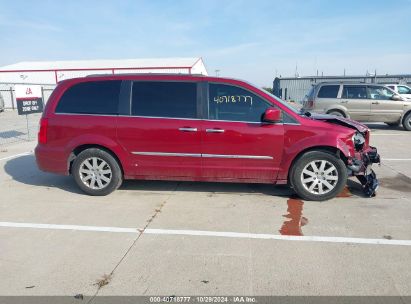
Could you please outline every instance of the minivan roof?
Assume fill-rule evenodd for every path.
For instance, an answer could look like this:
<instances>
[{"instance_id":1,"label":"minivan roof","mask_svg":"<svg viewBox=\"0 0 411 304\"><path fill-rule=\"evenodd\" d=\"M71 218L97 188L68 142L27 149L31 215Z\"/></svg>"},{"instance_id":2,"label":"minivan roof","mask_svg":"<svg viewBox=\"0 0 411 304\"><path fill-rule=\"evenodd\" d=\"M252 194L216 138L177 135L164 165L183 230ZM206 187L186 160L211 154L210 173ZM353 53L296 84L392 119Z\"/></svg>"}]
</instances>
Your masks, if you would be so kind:
<instances>
[{"instance_id":1,"label":"minivan roof","mask_svg":"<svg viewBox=\"0 0 411 304\"><path fill-rule=\"evenodd\" d=\"M59 85L65 83L73 83L90 81L97 80L132 80L136 79L141 80L141 79L154 80L191 80L195 81L200 79L205 81L216 82L223 81L221 82L236 83L244 83L254 87L259 88L259 86L254 85L244 80L233 78L215 76L211 76L199 74L187 74L165 73L122 73L120 74L92 74L85 77L68 78L58 82Z\"/></svg>"},{"instance_id":2,"label":"minivan roof","mask_svg":"<svg viewBox=\"0 0 411 304\"><path fill-rule=\"evenodd\" d=\"M171 73L126 73L116 74L108 73L106 74L92 74L85 76L88 77L104 77L123 76L152 76L156 75L161 76L178 76L191 77L189 76L198 77L210 77L202 74L185 74L179 73L181 74Z\"/></svg>"}]
</instances>

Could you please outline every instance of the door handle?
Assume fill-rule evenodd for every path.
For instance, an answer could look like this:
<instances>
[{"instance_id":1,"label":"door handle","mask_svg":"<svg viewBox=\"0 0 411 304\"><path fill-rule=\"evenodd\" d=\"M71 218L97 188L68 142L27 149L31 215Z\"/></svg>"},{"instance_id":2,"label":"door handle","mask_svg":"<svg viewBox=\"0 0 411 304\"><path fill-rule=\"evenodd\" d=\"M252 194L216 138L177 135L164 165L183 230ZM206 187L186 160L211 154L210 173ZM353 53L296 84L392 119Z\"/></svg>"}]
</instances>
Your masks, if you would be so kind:
<instances>
[{"instance_id":1,"label":"door handle","mask_svg":"<svg viewBox=\"0 0 411 304\"><path fill-rule=\"evenodd\" d=\"M183 128L179 128L179 131L186 132L197 132L197 128L185 127L181 127Z\"/></svg>"},{"instance_id":2,"label":"door handle","mask_svg":"<svg viewBox=\"0 0 411 304\"><path fill-rule=\"evenodd\" d=\"M339 103L348 103L348 100L344 100L346 101L342 101Z\"/></svg>"},{"instance_id":3,"label":"door handle","mask_svg":"<svg viewBox=\"0 0 411 304\"><path fill-rule=\"evenodd\" d=\"M223 133L226 131L223 129L206 129L206 132L209 133Z\"/></svg>"},{"instance_id":4,"label":"door handle","mask_svg":"<svg viewBox=\"0 0 411 304\"><path fill-rule=\"evenodd\" d=\"M372 104L380 104L377 100L376 102L372 102Z\"/></svg>"}]
</instances>

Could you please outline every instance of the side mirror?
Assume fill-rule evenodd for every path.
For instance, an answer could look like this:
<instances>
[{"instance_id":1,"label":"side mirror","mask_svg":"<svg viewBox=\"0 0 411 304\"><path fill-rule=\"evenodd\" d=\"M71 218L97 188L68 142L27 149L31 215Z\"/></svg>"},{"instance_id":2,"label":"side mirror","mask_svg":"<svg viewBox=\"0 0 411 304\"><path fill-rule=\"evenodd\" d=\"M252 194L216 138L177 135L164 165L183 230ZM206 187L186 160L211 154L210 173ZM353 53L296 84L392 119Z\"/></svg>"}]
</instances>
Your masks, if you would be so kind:
<instances>
[{"instance_id":1,"label":"side mirror","mask_svg":"<svg viewBox=\"0 0 411 304\"><path fill-rule=\"evenodd\" d=\"M400 95L396 94L394 94L391 98L391 100L398 101L402 101L402 97Z\"/></svg>"},{"instance_id":2,"label":"side mirror","mask_svg":"<svg viewBox=\"0 0 411 304\"><path fill-rule=\"evenodd\" d=\"M276 122L281 121L282 115L281 110L273 107L268 107L270 108L267 108L263 116L263 122L275 123Z\"/></svg>"}]
</instances>

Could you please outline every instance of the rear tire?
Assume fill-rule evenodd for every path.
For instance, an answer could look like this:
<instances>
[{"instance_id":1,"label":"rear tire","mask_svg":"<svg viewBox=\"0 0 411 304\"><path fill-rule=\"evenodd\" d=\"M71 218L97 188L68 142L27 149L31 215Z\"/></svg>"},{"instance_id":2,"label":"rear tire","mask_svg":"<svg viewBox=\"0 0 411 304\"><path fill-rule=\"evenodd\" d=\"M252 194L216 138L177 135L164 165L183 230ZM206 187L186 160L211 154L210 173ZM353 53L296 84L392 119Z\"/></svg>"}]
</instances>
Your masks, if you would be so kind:
<instances>
[{"instance_id":1,"label":"rear tire","mask_svg":"<svg viewBox=\"0 0 411 304\"><path fill-rule=\"evenodd\" d=\"M346 117L344 113L338 110L332 110L328 112L327 113L327 114L336 116L340 117L344 117L344 118Z\"/></svg>"},{"instance_id":2,"label":"rear tire","mask_svg":"<svg viewBox=\"0 0 411 304\"><path fill-rule=\"evenodd\" d=\"M402 124L405 130L410 131L411 131L411 112L409 112L404 118L402 122Z\"/></svg>"},{"instance_id":3,"label":"rear tire","mask_svg":"<svg viewBox=\"0 0 411 304\"><path fill-rule=\"evenodd\" d=\"M335 155L331 153L322 151L311 151L302 155L295 163L290 174L290 180L295 191L302 199L312 201L323 201L333 198L340 193L346 184L347 178L347 171L345 163Z\"/></svg>"},{"instance_id":4,"label":"rear tire","mask_svg":"<svg viewBox=\"0 0 411 304\"><path fill-rule=\"evenodd\" d=\"M72 173L77 184L81 190L90 195L97 196L102 196L107 195L119 188L123 180L122 171L117 160L109 153L103 150L96 148L91 148L81 152L74 161L72 169Z\"/></svg>"}]
</instances>

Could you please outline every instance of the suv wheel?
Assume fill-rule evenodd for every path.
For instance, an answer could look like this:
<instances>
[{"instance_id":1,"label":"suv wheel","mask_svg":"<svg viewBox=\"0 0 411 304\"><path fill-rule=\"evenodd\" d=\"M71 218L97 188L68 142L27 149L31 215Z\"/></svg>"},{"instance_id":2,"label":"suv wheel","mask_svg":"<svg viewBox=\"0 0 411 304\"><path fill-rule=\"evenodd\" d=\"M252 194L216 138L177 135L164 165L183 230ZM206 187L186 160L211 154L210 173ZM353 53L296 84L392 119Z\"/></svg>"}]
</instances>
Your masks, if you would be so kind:
<instances>
[{"instance_id":1,"label":"suv wheel","mask_svg":"<svg viewBox=\"0 0 411 304\"><path fill-rule=\"evenodd\" d=\"M341 117L345 117L344 113L343 113L340 111L336 110L332 110L332 111L327 112L327 114L336 116Z\"/></svg>"},{"instance_id":2,"label":"suv wheel","mask_svg":"<svg viewBox=\"0 0 411 304\"><path fill-rule=\"evenodd\" d=\"M74 161L72 171L75 180L78 186L87 194L95 196L99 196L108 195L119 187L122 182L122 171L116 159L109 153L103 150L95 148L91 148L80 153Z\"/></svg>"},{"instance_id":3,"label":"suv wheel","mask_svg":"<svg viewBox=\"0 0 411 304\"><path fill-rule=\"evenodd\" d=\"M316 201L321 201L331 199L341 192L347 181L347 173L346 166L342 160L335 155L327 152L319 151L312 151L306 153L299 158L292 169L290 175L291 183L295 191L302 199Z\"/></svg>"},{"instance_id":4,"label":"suv wheel","mask_svg":"<svg viewBox=\"0 0 411 304\"><path fill-rule=\"evenodd\" d=\"M411 112L409 112L404 118L402 123L405 130L410 131L411 131Z\"/></svg>"}]
</instances>

